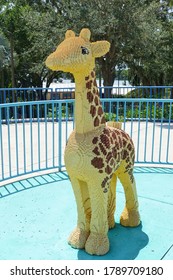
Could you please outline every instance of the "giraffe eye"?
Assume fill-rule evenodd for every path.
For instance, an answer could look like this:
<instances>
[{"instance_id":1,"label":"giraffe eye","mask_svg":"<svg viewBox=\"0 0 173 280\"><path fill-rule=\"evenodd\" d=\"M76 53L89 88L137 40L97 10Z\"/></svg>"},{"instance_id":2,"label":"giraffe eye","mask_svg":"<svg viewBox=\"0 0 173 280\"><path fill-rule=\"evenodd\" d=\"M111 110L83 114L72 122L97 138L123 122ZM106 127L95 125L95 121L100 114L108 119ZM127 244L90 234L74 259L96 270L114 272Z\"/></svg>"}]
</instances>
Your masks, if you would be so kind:
<instances>
[{"instance_id":1,"label":"giraffe eye","mask_svg":"<svg viewBox=\"0 0 173 280\"><path fill-rule=\"evenodd\" d=\"M88 55L89 54L89 50L85 47L82 47L81 45L82 53L83 55L87 54Z\"/></svg>"}]
</instances>

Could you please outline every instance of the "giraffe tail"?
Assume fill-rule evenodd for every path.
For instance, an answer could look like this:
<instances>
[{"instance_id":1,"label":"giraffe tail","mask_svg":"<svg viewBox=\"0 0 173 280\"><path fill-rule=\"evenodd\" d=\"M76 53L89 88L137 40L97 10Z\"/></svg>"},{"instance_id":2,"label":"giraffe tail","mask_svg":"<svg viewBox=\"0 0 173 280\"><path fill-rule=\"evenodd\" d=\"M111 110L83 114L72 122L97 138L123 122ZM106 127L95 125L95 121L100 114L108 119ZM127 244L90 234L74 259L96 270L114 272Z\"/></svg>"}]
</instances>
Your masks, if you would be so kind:
<instances>
[{"instance_id":1,"label":"giraffe tail","mask_svg":"<svg viewBox=\"0 0 173 280\"><path fill-rule=\"evenodd\" d=\"M121 129L122 127L122 123L120 122L108 121L107 124L107 126L116 128Z\"/></svg>"}]
</instances>

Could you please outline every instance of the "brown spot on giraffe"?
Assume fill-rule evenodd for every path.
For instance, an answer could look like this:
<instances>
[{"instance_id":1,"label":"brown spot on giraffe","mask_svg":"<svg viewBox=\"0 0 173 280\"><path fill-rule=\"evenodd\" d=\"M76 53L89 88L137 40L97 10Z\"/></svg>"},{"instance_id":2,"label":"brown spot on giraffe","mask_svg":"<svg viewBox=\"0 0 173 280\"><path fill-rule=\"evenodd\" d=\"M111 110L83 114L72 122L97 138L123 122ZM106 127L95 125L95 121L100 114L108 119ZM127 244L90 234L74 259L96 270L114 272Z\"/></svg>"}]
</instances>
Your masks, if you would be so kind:
<instances>
[{"instance_id":1,"label":"brown spot on giraffe","mask_svg":"<svg viewBox=\"0 0 173 280\"><path fill-rule=\"evenodd\" d=\"M112 145L114 142L112 137L110 135L110 141Z\"/></svg>"},{"instance_id":2,"label":"brown spot on giraffe","mask_svg":"<svg viewBox=\"0 0 173 280\"><path fill-rule=\"evenodd\" d=\"M98 137L94 137L92 141L93 144L96 144L98 141Z\"/></svg>"},{"instance_id":3,"label":"brown spot on giraffe","mask_svg":"<svg viewBox=\"0 0 173 280\"><path fill-rule=\"evenodd\" d=\"M121 133L117 128L115 132L117 135L121 135Z\"/></svg>"},{"instance_id":4,"label":"brown spot on giraffe","mask_svg":"<svg viewBox=\"0 0 173 280\"><path fill-rule=\"evenodd\" d=\"M98 108L98 114L100 117L103 113L102 107L100 105Z\"/></svg>"},{"instance_id":5,"label":"brown spot on giraffe","mask_svg":"<svg viewBox=\"0 0 173 280\"><path fill-rule=\"evenodd\" d=\"M129 138L127 134L123 131L121 131L121 134L123 138L129 141Z\"/></svg>"},{"instance_id":6,"label":"brown spot on giraffe","mask_svg":"<svg viewBox=\"0 0 173 280\"><path fill-rule=\"evenodd\" d=\"M126 158L126 162L127 164L130 160L129 156L127 157Z\"/></svg>"},{"instance_id":7,"label":"brown spot on giraffe","mask_svg":"<svg viewBox=\"0 0 173 280\"><path fill-rule=\"evenodd\" d=\"M123 147L125 147L127 143L127 140L123 138L122 142L123 140Z\"/></svg>"},{"instance_id":8,"label":"brown spot on giraffe","mask_svg":"<svg viewBox=\"0 0 173 280\"><path fill-rule=\"evenodd\" d=\"M111 174L112 173L112 169L108 164L105 169L105 171L107 174Z\"/></svg>"},{"instance_id":9,"label":"brown spot on giraffe","mask_svg":"<svg viewBox=\"0 0 173 280\"><path fill-rule=\"evenodd\" d=\"M93 98L94 98L92 93L90 92L92 91L88 91L87 94L87 98L90 104L91 103L93 102Z\"/></svg>"},{"instance_id":10,"label":"brown spot on giraffe","mask_svg":"<svg viewBox=\"0 0 173 280\"><path fill-rule=\"evenodd\" d=\"M93 105L91 105L90 109L90 113L92 116L93 118L96 114L96 107Z\"/></svg>"},{"instance_id":11,"label":"brown spot on giraffe","mask_svg":"<svg viewBox=\"0 0 173 280\"><path fill-rule=\"evenodd\" d=\"M109 137L105 134L102 134L100 137L101 141L104 145L105 146L107 147L105 148L110 148L110 141Z\"/></svg>"},{"instance_id":12,"label":"brown spot on giraffe","mask_svg":"<svg viewBox=\"0 0 173 280\"><path fill-rule=\"evenodd\" d=\"M106 122L104 115L101 120L101 124L105 124Z\"/></svg>"},{"instance_id":13,"label":"brown spot on giraffe","mask_svg":"<svg viewBox=\"0 0 173 280\"><path fill-rule=\"evenodd\" d=\"M92 82L92 80L90 80L86 82L86 88L90 90L91 90Z\"/></svg>"},{"instance_id":14,"label":"brown spot on giraffe","mask_svg":"<svg viewBox=\"0 0 173 280\"><path fill-rule=\"evenodd\" d=\"M96 90L94 86L92 90L94 97L96 94Z\"/></svg>"},{"instance_id":15,"label":"brown spot on giraffe","mask_svg":"<svg viewBox=\"0 0 173 280\"><path fill-rule=\"evenodd\" d=\"M117 151L116 147L113 147L112 150L112 154L113 158L115 158L116 160L117 156Z\"/></svg>"},{"instance_id":16,"label":"brown spot on giraffe","mask_svg":"<svg viewBox=\"0 0 173 280\"><path fill-rule=\"evenodd\" d=\"M93 70L91 73L91 77L94 78L95 78L95 74Z\"/></svg>"},{"instance_id":17,"label":"brown spot on giraffe","mask_svg":"<svg viewBox=\"0 0 173 280\"><path fill-rule=\"evenodd\" d=\"M96 79L94 79L94 83L93 83L96 88L97 88L97 84Z\"/></svg>"},{"instance_id":18,"label":"brown spot on giraffe","mask_svg":"<svg viewBox=\"0 0 173 280\"><path fill-rule=\"evenodd\" d=\"M96 106L100 105L99 104L99 101L98 96L95 96L94 101Z\"/></svg>"},{"instance_id":19,"label":"brown spot on giraffe","mask_svg":"<svg viewBox=\"0 0 173 280\"><path fill-rule=\"evenodd\" d=\"M107 152L107 151L103 144L101 143L99 143L99 146L101 151L104 156L106 156Z\"/></svg>"},{"instance_id":20,"label":"brown spot on giraffe","mask_svg":"<svg viewBox=\"0 0 173 280\"><path fill-rule=\"evenodd\" d=\"M133 149L130 154L130 157L133 163L134 163L135 159L135 153Z\"/></svg>"},{"instance_id":21,"label":"brown spot on giraffe","mask_svg":"<svg viewBox=\"0 0 173 280\"><path fill-rule=\"evenodd\" d=\"M118 151L120 148L120 144L119 146L118 139L116 143L115 141L115 147Z\"/></svg>"},{"instance_id":22,"label":"brown spot on giraffe","mask_svg":"<svg viewBox=\"0 0 173 280\"><path fill-rule=\"evenodd\" d=\"M111 135L111 130L108 128L103 130L104 134L105 134L109 136Z\"/></svg>"},{"instance_id":23,"label":"brown spot on giraffe","mask_svg":"<svg viewBox=\"0 0 173 280\"><path fill-rule=\"evenodd\" d=\"M107 177L105 177L101 185L103 187L101 188L105 188L106 185L109 179L108 175Z\"/></svg>"},{"instance_id":24,"label":"brown spot on giraffe","mask_svg":"<svg viewBox=\"0 0 173 280\"><path fill-rule=\"evenodd\" d=\"M99 119L97 115L94 120L94 125L95 127L99 126L99 122L100 124Z\"/></svg>"},{"instance_id":25,"label":"brown spot on giraffe","mask_svg":"<svg viewBox=\"0 0 173 280\"><path fill-rule=\"evenodd\" d=\"M113 153L112 152L108 152L108 153L106 157L106 162L109 163L109 162L112 158L113 157Z\"/></svg>"},{"instance_id":26,"label":"brown spot on giraffe","mask_svg":"<svg viewBox=\"0 0 173 280\"><path fill-rule=\"evenodd\" d=\"M93 153L97 154L95 155L100 155L99 148L97 146L93 149Z\"/></svg>"},{"instance_id":27,"label":"brown spot on giraffe","mask_svg":"<svg viewBox=\"0 0 173 280\"><path fill-rule=\"evenodd\" d=\"M114 131L112 134L113 139L116 139L116 133Z\"/></svg>"},{"instance_id":28,"label":"brown spot on giraffe","mask_svg":"<svg viewBox=\"0 0 173 280\"><path fill-rule=\"evenodd\" d=\"M119 145L120 149L124 146L123 145L121 137L118 137L119 141Z\"/></svg>"},{"instance_id":29,"label":"brown spot on giraffe","mask_svg":"<svg viewBox=\"0 0 173 280\"><path fill-rule=\"evenodd\" d=\"M103 159L100 157L96 157L92 159L91 162L94 167L98 169L100 169L104 167Z\"/></svg>"},{"instance_id":30,"label":"brown spot on giraffe","mask_svg":"<svg viewBox=\"0 0 173 280\"><path fill-rule=\"evenodd\" d=\"M130 152L132 149L132 144L130 142L127 147L127 148Z\"/></svg>"}]
</instances>

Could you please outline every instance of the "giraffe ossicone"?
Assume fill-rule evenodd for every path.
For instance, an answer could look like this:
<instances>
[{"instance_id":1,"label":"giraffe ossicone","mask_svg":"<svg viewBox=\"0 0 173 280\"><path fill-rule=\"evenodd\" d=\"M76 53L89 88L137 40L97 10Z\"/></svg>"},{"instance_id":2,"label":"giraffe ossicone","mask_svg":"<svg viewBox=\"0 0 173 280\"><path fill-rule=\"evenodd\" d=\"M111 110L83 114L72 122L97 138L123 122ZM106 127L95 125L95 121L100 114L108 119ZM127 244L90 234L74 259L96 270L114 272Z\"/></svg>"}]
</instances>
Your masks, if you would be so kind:
<instances>
[{"instance_id":1,"label":"giraffe ossicone","mask_svg":"<svg viewBox=\"0 0 173 280\"><path fill-rule=\"evenodd\" d=\"M135 152L133 141L127 133L111 123L107 125L100 99L96 81L95 69L95 58L106 55L110 48L110 42L104 41L90 42L91 33L89 29L83 28L78 37L71 29L66 32L64 41L60 43L56 50L46 58L46 64L51 70L69 72L74 75L76 87L75 92L75 128L68 140L65 150L65 165L71 181L76 201L78 215L77 226L71 234L68 241L71 246L78 249L84 248L88 254L105 255L109 250L110 245L107 233L109 228L113 228L115 224L114 220L117 178L119 178L123 186L125 194L125 207L120 218L120 223L124 226L134 227L140 225L140 217L138 209L138 201L134 176L133 175Z\"/></svg>"}]
</instances>

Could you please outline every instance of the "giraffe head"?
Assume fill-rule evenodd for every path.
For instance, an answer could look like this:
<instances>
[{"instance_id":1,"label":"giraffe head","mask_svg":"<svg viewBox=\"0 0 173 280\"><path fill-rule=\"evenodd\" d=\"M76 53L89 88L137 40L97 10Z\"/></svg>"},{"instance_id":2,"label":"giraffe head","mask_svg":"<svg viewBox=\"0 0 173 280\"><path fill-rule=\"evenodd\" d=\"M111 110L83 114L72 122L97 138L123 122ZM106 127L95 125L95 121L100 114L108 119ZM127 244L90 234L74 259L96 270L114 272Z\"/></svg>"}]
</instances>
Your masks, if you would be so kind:
<instances>
[{"instance_id":1,"label":"giraffe head","mask_svg":"<svg viewBox=\"0 0 173 280\"><path fill-rule=\"evenodd\" d=\"M75 36L75 33L71 30L67 30L66 32L64 41L57 47L56 51L49 55L46 61L46 66L54 71L60 71L69 72L74 75L80 73L86 75L94 69L95 65L95 58L100 57L104 55L109 51L110 45L109 41L104 41L90 42L90 38L91 34L90 30L86 28L83 28L80 33L79 36Z\"/></svg>"}]
</instances>

